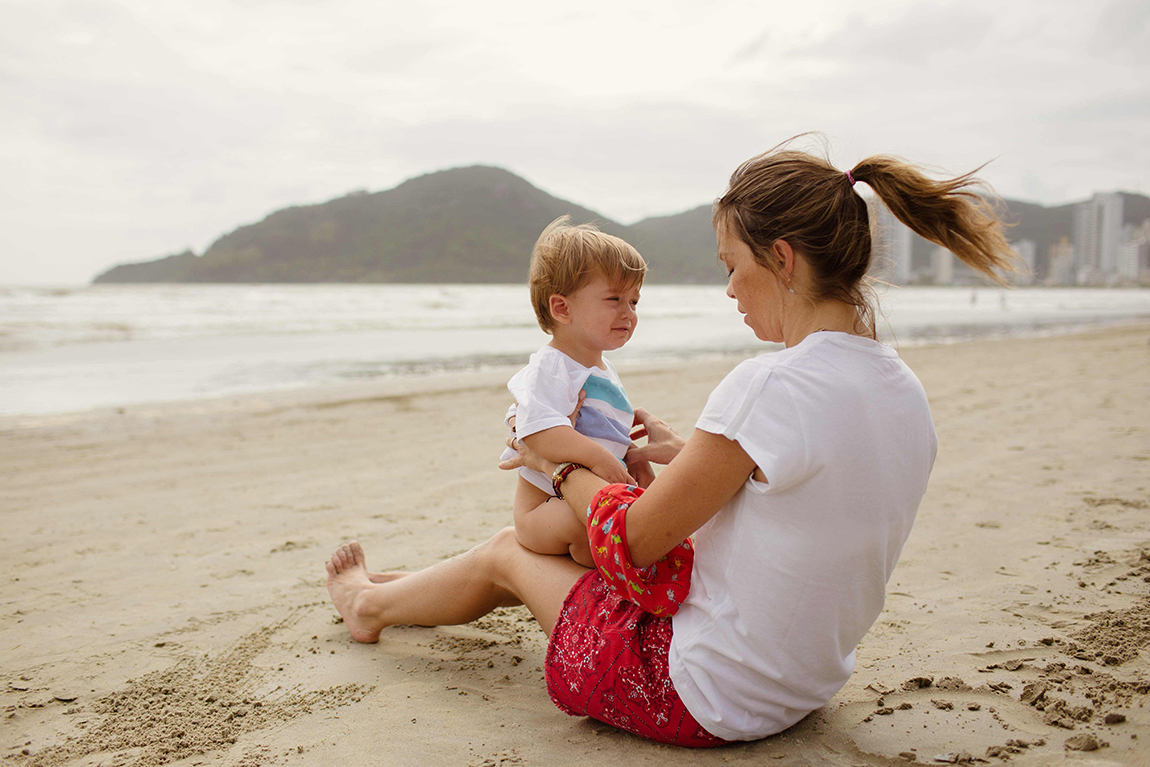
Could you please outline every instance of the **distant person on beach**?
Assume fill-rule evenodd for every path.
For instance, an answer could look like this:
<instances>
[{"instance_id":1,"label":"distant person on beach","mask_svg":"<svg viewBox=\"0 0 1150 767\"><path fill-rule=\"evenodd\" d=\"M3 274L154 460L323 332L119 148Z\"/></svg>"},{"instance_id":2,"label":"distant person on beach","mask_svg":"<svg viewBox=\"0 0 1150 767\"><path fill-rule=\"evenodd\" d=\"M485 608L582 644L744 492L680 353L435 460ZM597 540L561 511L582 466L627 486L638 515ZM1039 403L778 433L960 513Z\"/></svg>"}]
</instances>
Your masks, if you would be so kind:
<instances>
[{"instance_id":1,"label":"distant person on beach","mask_svg":"<svg viewBox=\"0 0 1150 767\"><path fill-rule=\"evenodd\" d=\"M515 435L539 455L558 462L568 461L585 466L610 482L635 483L624 462L630 446L634 412L619 376L603 353L621 348L632 337L638 321L637 308L647 263L631 245L590 225L571 226L567 215L550 223L533 247L529 276L530 298L540 328L552 337L509 382L508 387L515 401L506 418ZM567 504L557 496L551 476L521 466L513 503L513 519L518 542L539 554L566 554L584 567L594 567L585 526L572 515ZM581 391L586 395L575 424L569 418L579 405ZM517 451L508 446L500 460L516 459ZM650 465L643 461L636 471L650 476Z\"/></svg>"},{"instance_id":2,"label":"distant person on beach","mask_svg":"<svg viewBox=\"0 0 1150 767\"><path fill-rule=\"evenodd\" d=\"M853 673L855 648L883 609L885 588L915 518L935 458L937 442L925 391L894 350L876 340L873 297L866 281L873 244L866 203L854 186L865 182L898 219L921 236L950 250L971 267L1001 281L1000 270L1012 270L1015 258L971 175L935 181L907 162L886 156L869 156L844 173L819 157L783 145L739 165L712 211L719 258L728 275L727 293L757 338L786 347L742 362L715 388L687 440L641 408L635 415L647 444L632 450L632 459L668 464L646 490L606 480L589 469L564 467L511 437L519 455L502 468L528 467L552 476L573 517L587 528L596 569L588 570L568 556L545 556L523 547L510 527L470 551L418 572L369 575L359 543L343 544L326 564L331 597L355 640L374 643L389 624L456 624L472 621L498 606L525 604L549 636L544 675L552 701L568 714L589 716L653 740L696 748L759 738L782 731L829 701ZM695 543L689 594L673 614L654 615L634 589L663 576L688 535Z\"/></svg>"}]
</instances>

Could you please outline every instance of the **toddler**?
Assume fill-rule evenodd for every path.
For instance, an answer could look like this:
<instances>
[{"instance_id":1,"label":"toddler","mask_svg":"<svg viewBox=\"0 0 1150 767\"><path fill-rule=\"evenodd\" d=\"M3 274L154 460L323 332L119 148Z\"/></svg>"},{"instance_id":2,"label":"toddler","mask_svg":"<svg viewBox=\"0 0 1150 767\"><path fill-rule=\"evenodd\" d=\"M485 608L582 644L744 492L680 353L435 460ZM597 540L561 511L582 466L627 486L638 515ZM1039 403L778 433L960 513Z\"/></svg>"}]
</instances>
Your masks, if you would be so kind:
<instances>
[{"instance_id":1,"label":"toddler","mask_svg":"<svg viewBox=\"0 0 1150 767\"><path fill-rule=\"evenodd\" d=\"M531 300L540 327L552 337L507 384L515 400L507 419L516 435L547 460L581 463L608 482L636 484L623 461L631 444L633 409L613 365L601 355L624 346L635 330L640 289L647 265L633 246L590 225L571 226L567 215L549 224L533 247L529 278ZM584 566L593 567L585 526L576 519L565 501L555 498L551 476L520 467L512 510L518 542L539 554L568 555ZM645 462L634 467L641 485L649 482L650 468ZM581 390L586 395L574 426L569 417L579 403ZM512 459L517 453L509 447L500 460Z\"/></svg>"}]
</instances>

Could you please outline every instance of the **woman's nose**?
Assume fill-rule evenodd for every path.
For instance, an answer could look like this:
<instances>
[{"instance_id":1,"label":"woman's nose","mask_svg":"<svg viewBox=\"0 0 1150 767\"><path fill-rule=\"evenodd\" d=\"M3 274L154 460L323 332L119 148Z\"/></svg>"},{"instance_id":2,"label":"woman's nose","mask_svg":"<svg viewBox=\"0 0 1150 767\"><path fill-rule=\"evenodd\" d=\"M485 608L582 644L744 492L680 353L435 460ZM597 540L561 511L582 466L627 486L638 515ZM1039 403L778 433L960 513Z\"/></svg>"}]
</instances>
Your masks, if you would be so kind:
<instances>
[{"instance_id":1,"label":"woman's nose","mask_svg":"<svg viewBox=\"0 0 1150 767\"><path fill-rule=\"evenodd\" d=\"M731 282L729 281L725 291L727 296L732 299L735 299L736 297L731 286Z\"/></svg>"}]
</instances>

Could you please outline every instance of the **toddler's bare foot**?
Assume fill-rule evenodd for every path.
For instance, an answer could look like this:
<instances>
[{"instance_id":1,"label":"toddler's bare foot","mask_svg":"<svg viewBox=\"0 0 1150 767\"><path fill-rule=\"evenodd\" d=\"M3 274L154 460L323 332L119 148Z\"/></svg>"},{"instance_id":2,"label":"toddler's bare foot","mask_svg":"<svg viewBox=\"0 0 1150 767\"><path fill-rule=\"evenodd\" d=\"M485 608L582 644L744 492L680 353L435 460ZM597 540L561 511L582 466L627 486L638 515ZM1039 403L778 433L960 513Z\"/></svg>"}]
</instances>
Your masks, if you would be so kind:
<instances>
[{"instance_id":1,"label":"toddler's bare foot","mask_svg":"<svg viewBox=\"0 0 1150 767\"><path fill-rule=\"evenodd\" d=\"M363 549L361 545L358 541L351 541L347 546L351 553L354 562L363 567L369 580L373 583L386 583L408 575L409 573L398 571L393 571L374 573L367 570L366 557Z\"/></svg>"},{"instance_id":2,"label":"toddler's bare foot","mask_svg":"<svg viewBox=\"0 0 1150 767\"><path fill-rule=\"evenodd\" d=\"M329 561L325 563L328 575L327 586L332 600L354 639L364 643L376 643L385 624L370 608L370 597L374 585L369 579L364 564L363 550L355 541L337 548Z\"/></svg>"}]
</instances>

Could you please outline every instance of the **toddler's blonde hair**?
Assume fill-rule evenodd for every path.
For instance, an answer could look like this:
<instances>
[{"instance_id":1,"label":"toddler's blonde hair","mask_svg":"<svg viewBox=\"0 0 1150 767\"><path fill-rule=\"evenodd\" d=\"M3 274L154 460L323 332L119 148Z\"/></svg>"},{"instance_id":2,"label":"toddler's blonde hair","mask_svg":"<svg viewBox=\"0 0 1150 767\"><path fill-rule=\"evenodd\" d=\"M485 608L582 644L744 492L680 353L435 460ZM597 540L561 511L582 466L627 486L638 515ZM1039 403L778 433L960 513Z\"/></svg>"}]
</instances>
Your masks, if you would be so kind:
<instances>
[{"instance_id":1,"label":"toddler's blonde hair","mask_svg":"<svg viewBox=\"0 0 1150 767\"><path fill-rule=\"evenodd\" d=\"M648 266L635 248L620 238L602 232L592 224L570 225L570 215L564 215L551 222L542 233L533 247L529 276L530 297L540 328L551 334L555 324L549 308L549 297L555 294L567 296L577 290L597 272L606 276L612 285L627 288L642 284Z\"/></svg>"}]
</instances>

